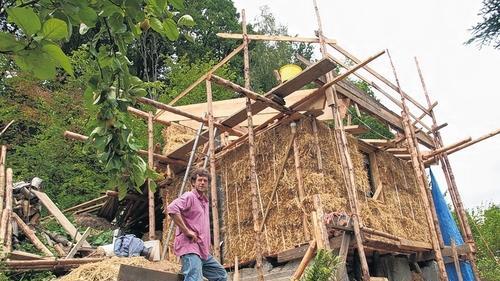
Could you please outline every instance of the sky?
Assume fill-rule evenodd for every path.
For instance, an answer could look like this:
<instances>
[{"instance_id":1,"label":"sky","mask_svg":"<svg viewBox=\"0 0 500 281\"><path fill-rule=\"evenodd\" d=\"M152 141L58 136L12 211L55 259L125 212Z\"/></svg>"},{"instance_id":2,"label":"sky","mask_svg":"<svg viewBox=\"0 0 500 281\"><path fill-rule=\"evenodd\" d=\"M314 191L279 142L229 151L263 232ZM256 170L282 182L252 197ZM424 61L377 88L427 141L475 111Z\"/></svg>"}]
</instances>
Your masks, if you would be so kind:
<instances>
[{"instance_id":1,"label":"sky","mask_svg":"<svg viewBox=\"0 0 500 281\"><path fill-rule=\"evenodd\" d=\"M441 130L445 146L468 137L476 138L500 128L500 88L497 83L500 82L500 51L489 47L479 48L475 45L463 45L470 36L469 29L481 19L478 15L482 0L439 0L401 1L395 0L361 1L317 0L325 36L336 40L339 45L362 60L384 49L388 49L395 64L402 89L422 104L427 105L413 57L418 58L432 102L439 101L434 110L439 123L448 122L448 126ZM490 203L500 204L500 135L491 138L449 156L459 191L467 209ZM313 38L317 23L312 0L299 1L271 0L233 0L238 11L246 10L247 19L251 24L260 13L260 7L267 5L279 23L288 27L289 34ZM368 65L395 83L388 58L385 54ZM432 166L443 191L447 187L439 166ZM384 104L396 112L401 112L384 99L380 98ZM418 117L422 112L413 107L412 111ZM380 85L382 84L364 72L360 72ZM331 47L329 53L341 58ZM424 119L428 125L432 124L430 119ZM396 98L397 93L389 91Z\"/></svg>"}]
</instances>

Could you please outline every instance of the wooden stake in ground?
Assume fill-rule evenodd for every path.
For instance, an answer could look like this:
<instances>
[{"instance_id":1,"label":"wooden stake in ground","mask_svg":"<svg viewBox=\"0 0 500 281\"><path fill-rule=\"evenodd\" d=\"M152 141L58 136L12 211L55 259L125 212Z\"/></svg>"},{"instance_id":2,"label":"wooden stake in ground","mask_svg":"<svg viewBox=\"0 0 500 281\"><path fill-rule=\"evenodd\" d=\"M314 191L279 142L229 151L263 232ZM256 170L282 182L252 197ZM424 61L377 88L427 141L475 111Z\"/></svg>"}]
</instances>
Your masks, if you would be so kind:
<instances>
[{"instance_id":1,"label":"wooden stake in ground","mask_svg":"<svg viewBox=\"0 0 500 281\"><path fill-rule=\"evenodd\" d=\"M467 215L460 196L451 165L448 158L448 152L441 154L440 159L442 164L442 168L452 200L452 202L456 211L460 229L465 240L472 248L475 252L476 247L469 224ZM417 58L414 57L417 69L428 106L431 102L423 76ZM443 141L439 131L435 130L433 134L436 148L443 147ZM478 278L479 274L475 260L474 254L468 254L468 257L472 265L476 278ZM437 121L433 108L429 111L433 122L433 128L438 128ZM498 131L500 134L500 129Z\"/></svg>"},{"instance_id":2,"label":"wooden stake in ground","mask_svg":"<svg viewBox=\"0 0 500 281\"><path fill-rule=\"evenodd\" d=\"M250 184L252 196L252 214L255 237L256 266L258 281L264 281L262 262L262 254L261 235L259 219L259 207L257 189L257 182L256 163L254 145L254 135L253 120L251 108L251 99L247 97L246 104L248 130L249 152L250 164L249 162L250 170ZM247 34L246 17L245 10L242 10L242 22L244 53L244 66L245 88L251 89L250 80L250 62L248 48L248 44L249 42Z\"/></svg>"},{"instance_id":3,"label":"wooden stake in ground","mask_svg":"<svg viewBox=\"0 0 500 281\"><path fill-rule=\"evenodd\" d=\"M335 87L329 88L325 91L328 103L331 108L335 123L335 132L337 147L339 152L343 174L345 184L347 189L350 207L353 214L352 217L354 234L356 243L358 250L359 259L361 264L362 278L363 281L369 281L370 277L368 265L365 254L360 231L360 213L357 200L356 189L356 185L354 177L354 170L352 161L348 149L347 137L343 128L343 123L338 108L339 100L335 91ZM323 35L321 21L317 5L316 0L313 0L315 10L318 23L318 36L320 40L320 46L323 57L327 57L326 44ZM328 73L326 76L327 83L324 85L327 85L335 80L332 73Z\"/></svg>"},{"instance_id":4,"label":"wooden stake in ground","mask_svg":"<svg viewBox=\"0 0 500 281\"><path fill-rule=\"evenodd\" d=\"M402 117L402 121L409 150L412 159L412 164L416 174L417 181L424 206L433 249L438 265L441 280L448 280L442 255L437 230L439 228L439 224L436 220L432 210L435 211L434 206L431 206L431 202L432 198L429 199L429 193L427 181L425 174L425 168L418 148L418 144L410 121L408 112L409 112L406 102L406 96L401 89L396 71L389 53L387 52L396 81L401 99L401 102L403 106Z\"/></svg>"},{"instance_id":5,"label":"wooden stake in ground","mask_svg":"<svg viewBox=\"0 0 500 281\"><path fill-rule=\"evenodd\" d=\"M300 162L299 146L298 141L296 136L293 140L293 145L294 159L297 182L297 185L299 205L303 211L304 209L303 203L305 195L303 184L302 168ZM308 220L307 216L304 212L302 218L303 229L305 240L311 240L307 222ZM290 125L291 127L291 131L292 135L297 135L296 128L296 123L292 122Z\"/></svg>"},{"instance_id":6,"label":"wooden stake in ground","mask_svg":"<svg viewBox=\"0 0 500 281\"><path fill-rule=\"evenodd\" d=\"M209 131L209 150L211 182L210 182L212 214L213 224L214 253L214 257L220 262L220 246L219 223L217 194L215 162L215 144L214 123L214 119L212 101L212 95L211 82L207 79L206 84L207 104Z\"/></svg>"},{"instance_id":7,"label":"wooden stake in ground","mask_svg":"<svg viewBox=\"0 0 500 281\"><path fill-rule=\"evenodd\" d=\"M148 178L148 203L149 225L149 240L155 240L155 209L154 194L152 185L154 184L151 179ZM152 170L154 169L154 160L153 156L154 152L153 129L154 131L153 122L153 116L152 112L148 112L148 168Z\"/></svg>"}]
</instances>

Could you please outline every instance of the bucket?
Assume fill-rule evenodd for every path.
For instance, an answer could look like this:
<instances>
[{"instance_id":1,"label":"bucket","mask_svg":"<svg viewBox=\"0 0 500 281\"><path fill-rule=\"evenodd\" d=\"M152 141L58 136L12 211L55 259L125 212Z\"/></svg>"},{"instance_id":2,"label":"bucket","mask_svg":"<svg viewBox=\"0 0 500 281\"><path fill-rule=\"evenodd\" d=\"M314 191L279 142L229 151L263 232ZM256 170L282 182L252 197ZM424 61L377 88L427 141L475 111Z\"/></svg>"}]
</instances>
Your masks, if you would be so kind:
<instances>
[{"instance_id":1,"label":"bucket","mask_svg":"<svg viewBox=\"0 0 500 281\"><path fill-rule=\"evenodd\" d=\"M279 69L279 73L282 81L283 82L287 81L298 75L302 70L300 66L293 64L288 64L283 66Z\"/></svg>"}]
</instances>

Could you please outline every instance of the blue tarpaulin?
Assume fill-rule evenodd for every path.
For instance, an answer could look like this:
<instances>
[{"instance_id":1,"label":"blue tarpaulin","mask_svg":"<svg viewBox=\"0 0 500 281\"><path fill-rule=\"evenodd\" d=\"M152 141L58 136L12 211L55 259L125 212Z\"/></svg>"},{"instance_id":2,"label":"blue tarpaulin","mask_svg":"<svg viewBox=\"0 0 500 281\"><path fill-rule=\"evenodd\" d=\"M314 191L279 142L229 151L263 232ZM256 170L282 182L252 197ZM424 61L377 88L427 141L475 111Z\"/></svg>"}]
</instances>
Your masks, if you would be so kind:
<instances>
[{"instance_id":1,"label":"blue tarpaulin","mask_svg":"<svg viewBox=\"0 0 500 281\"><path fill-rule=\"evenodd\" d=\"M443 195L440 190L439 186L431 170L430 171L432 190L432 195L435 206L444 243L446 246L450 246L453 238L456 244L457 245L463 245L464 241L446 203ZM465 261L460 261L460 265L463 279L465 281L473 281L475 280L471 265ZM454 263L446 264L446 269L449 281L458 281L458 278Z\"/></svg>"}]
</instances>

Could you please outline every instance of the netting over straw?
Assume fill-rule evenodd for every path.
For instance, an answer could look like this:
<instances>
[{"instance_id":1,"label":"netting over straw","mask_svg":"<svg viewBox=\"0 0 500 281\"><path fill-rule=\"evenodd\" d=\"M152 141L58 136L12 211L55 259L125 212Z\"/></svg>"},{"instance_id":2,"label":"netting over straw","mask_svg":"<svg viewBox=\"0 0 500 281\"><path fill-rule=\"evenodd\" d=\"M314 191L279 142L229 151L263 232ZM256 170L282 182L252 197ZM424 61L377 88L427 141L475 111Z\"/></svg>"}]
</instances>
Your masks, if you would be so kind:
<instances>
[{"instance_id":1,"label":"netting over straw","mask_svg":"<svg viewBox=\"0 0 500 281\"><path fill-rule=\"evenodd\" d=\"M319 126L319 139L323 165L322 174L318 170L317 158L311 119L304 119L297 126L300 161L302 167L305 196L302 209L298 199L297 180L294 163L293 152L287 159L285 170L279 182L278 192L271 209L262 238L263 248L268 254L276 253L306 241L302 223L302 217L304 213L308 216L313 209L312 196L319 193L326 212L343 211L350 213L347 194L333 132L327 126ZM361 214L364 224L369 227L405 238L418 241L429 241L425 214L421 207L420 197L411 166L404 161L400 160L385 152L375 152L378 164L380 179L383 185L382 202L369 199L370 185L361 154L358 149L357 139L349 137L349 148L354 166L358 200L361 208ZM233 260L236 254L242 261L251 260L255 257L254 246L255 242L253 228L249 179L249 168L248 145L244 144L225 154L218 161L218 170L225 199L223 208L224 232L224 260ZM286 124L259 135L255 139L256 168L258 176L258 185L260 194L261 210L265 209L270 198L278 167L284 160L286 143L290 137L290 127Z\"/></svg>"}]
</instances>

